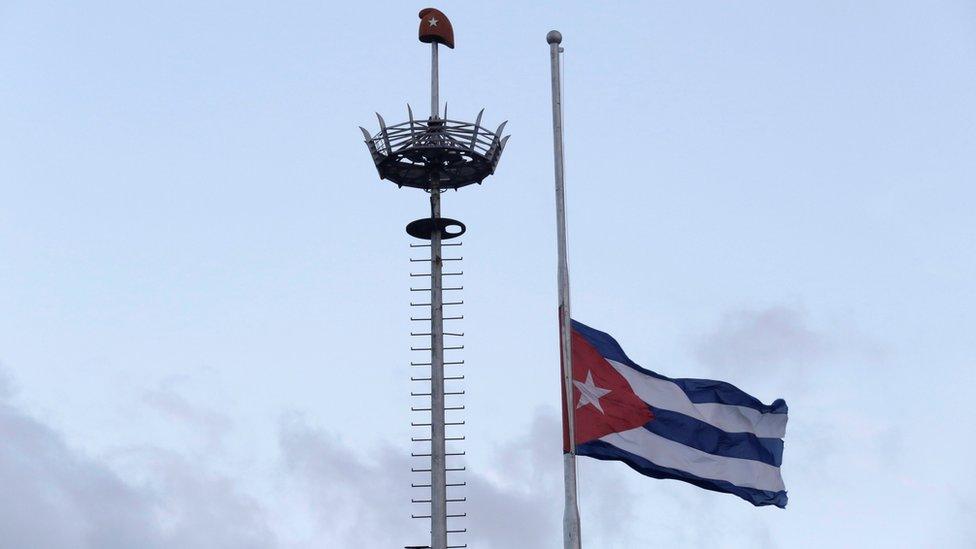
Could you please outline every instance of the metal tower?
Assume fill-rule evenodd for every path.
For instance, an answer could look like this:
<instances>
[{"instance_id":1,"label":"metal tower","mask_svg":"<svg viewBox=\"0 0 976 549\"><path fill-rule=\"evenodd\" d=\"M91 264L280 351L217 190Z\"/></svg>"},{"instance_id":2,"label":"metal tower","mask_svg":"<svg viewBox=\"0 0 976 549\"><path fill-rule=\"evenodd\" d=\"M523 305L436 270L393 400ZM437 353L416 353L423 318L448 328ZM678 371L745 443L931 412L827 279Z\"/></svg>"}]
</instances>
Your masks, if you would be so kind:
<instances>
[{"instance_id":1,"label":"metal tower","mask_svg":"<svg viewBox=\"0 0 976 549\"><path fill-rule=\"evenodd\" d=\"M438 48L440 44L454 49L453 27L446 16L438 10L428 7L420 12L419 40L431 46L431 114L427 120L416 120L408 104L408 121L389 127L377 112L380 129L374 136L361 127L365 142L380 176L398 185L422 189L429 193L431 216L408 223L406 230L409 235L430 243L411 244L411 248L430 248L430 258L411 258L412 263L430 262L429 272L411 273L411 277L429 278L430 284L411 288L412 292L429 293L429 301L411 302L411 306L429 309L429 315L411 316L411 321L429 323L429 331L411 331L411 335L429 341L429 346L412 346L411 351L430 352L429 361L411 361L411 367L429 368L429 375L411 376L411 382L429 383L429 391L412 391L410 395L430 402L411 407L412 412L423 414L421 420L410 423L414 427L424 429L424 435L411 438L413 442L424 444L426 451L414 452L411 456L429 459L429 466L415 467L411 471L425 475L423 481L411 485L416 488L429 489L429 497L415 498L412 503L430 505L430 514L412 514L414 518L431 519L431 549L464 548L466 544L448 543L448 535L465 533L465 528L448 528L448 519L464 517L467 513L448 510L448 505L466 501L456 492L466 484L453 478L448 482L448 474L463 471L464 467L448 466L447 458L465 455L463 451L453 447L448 452L448 441L456 445L465 438L452 430L464 425L464 420L454 417L447 421L446 412L458 413L465 407L457 401L464 393L460 385L464 378L461 374L445 375L445 366L462 366L464 361L455 356L445 361L445 351L458 352L464 346L454 342L464 335L458 330L445 331L444 322L460 321L464 317L456 313L444 314L444 307L462 305L460 298L444 302L444 291L458 292L464 288L458 283L444 288L443 277L462 275L461 271L443 273L443 263L462 259L441 257L443 247L461 246L460 242L442 242L461 236L467 228L461 221L441 216L441 192L446 189L458 189L482 181L494 172L508 138L502 136L505 122L493 133L481 126L483 109L473 123L447 119L446 106L442 118L439 108ZM445 347L445 336L455 338ZM451 437L446 434L446 427L452 427ZM451 406L446 405L446 397L452 397ZM449 498L448 488L453 488Z\"/></svg>"}]
</instances>

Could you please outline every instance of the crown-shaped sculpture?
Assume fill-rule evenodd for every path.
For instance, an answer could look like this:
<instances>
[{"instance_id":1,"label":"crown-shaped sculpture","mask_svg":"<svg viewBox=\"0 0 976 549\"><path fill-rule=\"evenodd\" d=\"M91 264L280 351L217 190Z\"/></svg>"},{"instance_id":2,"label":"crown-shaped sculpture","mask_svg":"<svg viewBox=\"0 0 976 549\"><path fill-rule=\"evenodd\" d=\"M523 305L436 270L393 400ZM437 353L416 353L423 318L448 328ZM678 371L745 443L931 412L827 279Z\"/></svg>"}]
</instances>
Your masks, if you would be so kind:
<instances>
[{"instance_id":1,"label":"crown-shaped sculpture","mask_svg":"<svg viewBox=\"0 0 976 549\"><path fill-rule=\"evenodd\" d=\"M401 186L429 189L434 181L440 189L455 189L476 183L480 184L485 178L494 173L509 136L502 137L505 121L493 132L481 126L483 110L478 115L474 123L447 119L438 117L434 116L426 120L415 120L411 109L408 105L408 121L387 127L383 118L377 113L381 131L372 137L367 130L361 127L367 147L372 156L380 177Z\"/></svg>"}]
</instances>

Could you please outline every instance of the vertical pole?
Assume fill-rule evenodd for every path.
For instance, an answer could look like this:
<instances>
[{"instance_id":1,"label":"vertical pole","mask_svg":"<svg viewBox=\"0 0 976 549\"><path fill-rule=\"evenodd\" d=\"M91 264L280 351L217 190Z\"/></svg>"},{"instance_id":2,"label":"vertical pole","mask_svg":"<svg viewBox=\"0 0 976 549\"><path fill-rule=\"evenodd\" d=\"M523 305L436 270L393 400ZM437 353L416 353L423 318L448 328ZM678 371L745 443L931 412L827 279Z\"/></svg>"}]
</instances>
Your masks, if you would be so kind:
<instances>
[{"instance_id":1,"label":"vertical pole","mask_svg":"<svg viewBox=\"0 0 976 549\"><path fill-rule=\"evenodd\" d=\"M436 179L431 182L430 198L432 223L434 227L431 236L431 452L431 549L447 549L446 447L445 434L445 417L443 328L442 237L438 223L440 219L440 194L439 183ZM438 61L438 43L431 42L431 118L438 118L439 86Z\"/></svg>"},{"instance_id":2,"label":"vertical pole","mask_svg":"<svg viewBox=\"0 0 976 549\"><path fill-rule=\"evenodd\" d=\"M581 548L580 531L580 521L577 498L577 478L575 456L575 435L572 372L570 301L564 190L564 167L560 61L562 35L557 31L550 31L546 37L550 46L553 119L555 182L557 221L558 282L561 365L563 386L564 415L569 445L564 451L564 480L565 492L564 515L564 549L577 549Z\"/></svg>"},{"instance_id":3,"label":"vertical pole","mask_svg":"<svg viewBox=\"0 0 976 549\"><path fill-rule=\"evenodd\" d=\"M431 52L432 56L431 61L431 118L435 118L439 117L439 70L438 47L438 42L431 42Z\"/></svg>"},{"instance_id":4,"label":"vertical pole","mask_svg":"<svg viewBox=\"0 0 976 549\"><path fill-rule=\"evenodd\" d=\"M442 260L441 231L436 227L431 234L431 411L432 418L431 425L432 432L431 443L431 524L432 549L447 549L447 522L445 418L443 328ZM430 190L431 216L434 221L435 227L440 217L440 192L436 181Z\"/></svg>"}]
</instances>

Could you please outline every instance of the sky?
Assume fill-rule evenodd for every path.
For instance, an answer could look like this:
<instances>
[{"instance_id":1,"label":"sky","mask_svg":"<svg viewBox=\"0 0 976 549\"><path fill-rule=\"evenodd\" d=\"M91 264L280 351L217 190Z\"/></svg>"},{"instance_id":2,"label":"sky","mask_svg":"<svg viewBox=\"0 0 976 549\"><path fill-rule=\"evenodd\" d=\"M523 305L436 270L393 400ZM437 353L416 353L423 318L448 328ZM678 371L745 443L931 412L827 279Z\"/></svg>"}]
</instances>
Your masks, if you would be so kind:
<instances>
[{"instance_id":1,"label":"sky","mask_svg":"<svg viewBox=\"0 0 976 549\"><path fill-rule=\"evenodd\" d=\"M791 498L787 509L755 508L734 497L640 476L619 463L579 459L584 547L976 547L971 390L976 384L976 220L976 5L970 2L445 2L437 4L453 21L458 47L441 55L441 93L451 118L473 119L483 106L489 128L507 120L510 139L496 173L484 185L444 195L443 214L467 223L462 247L466 426L467 542L472 548L561 548L561 465L552 146L547 30L559 29L564 37L567 198L573 317L615 336L633 360L666 376L725 379L768 403L783 397L791 407L782 472ZM410 340L411 256L405 224L426 214L426 196L379 180L357 127L376 128L374 110L392 124L429 105L429 52L416 39L419 5L402 2L66 2L5 0L0 15L0 548L244 548L395 547L426 542L424 521L411 520Z\"/></svg>"}]
</instances>

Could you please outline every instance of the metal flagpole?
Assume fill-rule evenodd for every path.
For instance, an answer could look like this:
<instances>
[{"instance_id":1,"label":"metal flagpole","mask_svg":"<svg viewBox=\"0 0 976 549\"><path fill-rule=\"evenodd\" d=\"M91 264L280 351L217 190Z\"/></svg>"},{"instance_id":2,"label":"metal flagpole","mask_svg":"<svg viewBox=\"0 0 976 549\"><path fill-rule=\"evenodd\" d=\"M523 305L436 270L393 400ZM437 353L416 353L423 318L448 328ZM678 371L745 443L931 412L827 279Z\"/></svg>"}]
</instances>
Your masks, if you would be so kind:
<instances>
[{"instance_id":1,"label":"metal flagpole","mask_svg":"<svg viewBox=\"0 0 976 549\"><path fill-rule=\"evenodd\" d=\"M564 415L569 445L564 454L564 478L565 494L564 517L564 549L581 549L580 521L577 497L577 477L575 457L575 437L573 397L569 277L567 255L564 186L564 165L560 63L562 35L554 30L548 33L546 38L550 46L552 89L555 181L557 222L558 276L560 352L562 360L563 394Z\"/></svg>"}]
</instances>

